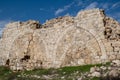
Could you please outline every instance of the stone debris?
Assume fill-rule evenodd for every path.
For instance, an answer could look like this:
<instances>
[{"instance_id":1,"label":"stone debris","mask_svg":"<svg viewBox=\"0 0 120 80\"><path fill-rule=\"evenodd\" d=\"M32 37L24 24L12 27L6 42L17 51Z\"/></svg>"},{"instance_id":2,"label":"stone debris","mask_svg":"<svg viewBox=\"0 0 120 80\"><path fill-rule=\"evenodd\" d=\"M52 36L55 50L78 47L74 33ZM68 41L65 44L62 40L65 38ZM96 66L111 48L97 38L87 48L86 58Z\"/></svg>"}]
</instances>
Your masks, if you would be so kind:
<instances>
[{"instance_id":1,"label":"stone debris","mask_svg":"<svg viewBox=\"0 0 120 80\"><path fill-rule=\"evenodd\" d=\"M70 73L64 72L64 71L59 73L59 72L60 71L56 72L56 69L50 70L53 72L50 72L46 74L47 73L43 74L27 74L25 73L17 76L20 78L33 78L41 80L59 80L57 79L64 80L70 80L68 79L75 80L93 80L93 78L98 78L98 80L100 79L101 80L119 80L120 78L120 65L113 66L112 63L113 65L114 61L110 62L109 61L109 65L108 63L104 64L102 64L99 66L96 65L96 66L91 67L89 71L83 72L80 70L76 70ZM120 61L120 60L114 60L116 61Z\"/></svg>"},{"instance_id":2,"label":"stone debris","mask_svg":"<svg viewBox=\"0 0 120 80\"><path fill-rule=\"evenodd\" d=\"M113 66L120 66L120 60L113 60L111 64Z\"/></svg>"},{"instance_id":3,"label":"stone debris","mask_svg":"<svg viewBox=\"0 0 120 80\"><path fill-rule=\"evenodd\" d=\"M45 21L47 22L43 24L43 28L55 27L60 26L64 25L63 26L70 24L73 24L74 22L74 17L66 16L63 17L59 17L54 19L52 19L48 21ZM58 26L56 26L56 25L57 25Z\"/></svg>"},{"instance_id":4,"label":"stone debris","mask_svg":"<svg viewBox=\"0 0 120 80\"><path fill-rule=\"evenodd\" d=\"M117 66L109 65L111 66L106 66L96 67L100 69L100 71L96 71L90 72L92 71L88 72L89 73L85 76L87 77L90 78L97 77L101 79L102 80L119 80L120 78L120 65L115 65ZM97 68L95 67L97 66L93 67L89 70L93 70L91 69ZM110 63L113 64L114 64L114 62ZM84 77L85 75L86 74L83 75ZM86 78L82 79L84 80ZM119 61L120 61L120 60L116 60Z\"/></svg>"},{"instance_id":5,"label":"stone debris","mask_svg":"<svg viewBox=\"0 0 120 80\"><path fill-rule=\"evenodd\" d=\"M105 15L103 10L97 9L90 9L92 10L87 10L79 12L76 17L72 17L68 16L60 17L50 20L46 21L46 23L42 24L41 24L37 21L31 20L24 22L14 22L7 24L3 32L2 36L0 40L0 65L7 66L8 66L13 70L30 70L40 68L57 68L67 66L77 66L87 64L93 64L106 62L111 61L116 59L120 59L120 24L116 21L114 19L110 18ZM116 65L119 65L119 62L115 61ZM95 70L91 70L92 73Z\"/></svg>"},{"instance_id":6,"label":"stone debris","mask_svg":"<svg viewBox=\"0 0 120 80\"><path fill-rule=\"evenodd\" d=\"M101 76L100 72L94 72L90 75L93 77L100 77Z\"/></svg>"},{"instance_id":7,"label":"stone debris","mask_svg":"<svg viewBox=\"0 0 120 80\"><path fill-rule=\"evenodd\" d=\"M87 76L91 77L95 77L108 78L106 79L101 79L104 80L115 80L120 79L120 64L116 63L120 61L120 60L114 60L112 61L110 66L105 66L97 67L98 69L99 67L99 71L96 71L96 67L96 66L91 68L90 71L90 72ZM115 65L115 64L117 64L119 65ZM113 67L113 63L114 65Z\"/></svg>"}]
</instances>

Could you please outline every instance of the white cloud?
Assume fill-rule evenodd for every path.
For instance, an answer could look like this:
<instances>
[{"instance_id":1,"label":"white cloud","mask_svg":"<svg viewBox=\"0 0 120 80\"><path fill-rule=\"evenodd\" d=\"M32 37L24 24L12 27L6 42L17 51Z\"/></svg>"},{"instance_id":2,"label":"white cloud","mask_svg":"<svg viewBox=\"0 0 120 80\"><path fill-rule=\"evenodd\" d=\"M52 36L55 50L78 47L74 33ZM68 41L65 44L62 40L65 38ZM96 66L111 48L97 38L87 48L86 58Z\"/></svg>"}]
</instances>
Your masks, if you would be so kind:
<instances>
[{"instance_id":1,"label":"white cloud","mask_svg":"<svg viewBox=\"0 0 120 80\"><path fill-rule=\"evenodd\" d=\"M86 9L92 9L97 7L98 3L96 2L94 2L92 3L85 8Z\"/></svg>"},{"instance_id":2,"label":"white cloud","mask_svg":"<svg viewBox=\"0 0 120 80\"><path fill-rule=\"evenodd\" d=\"M64 9L58 9L55 13L55 15L57 15L63 12L64 11L66 10Z\"/></svg>"},{"instance_id":3,"label":"white cloud","mask_svg":"<svg viewBox=\"0 0 120 80\"><path fill-rule=\"evenodd\" d=\"M114 4L113 3L112 8L114 8L120 5L120 2L118 2Z\"/></svg>"},{"instance_id":4,"label":"white cloud","mask_svg":"<svg viewBox=\"0 0 120 80\"><path fill-rule=\"evenodd\" d=\"M0 37L2 34L3 28L6 27L4 26L10 22L10 20L2 20L4 21L0 21Z\"/></svg>"},{"instance_id":5,"label":"white cloud","mask_svg":"<svg viewBox=\"0 0 120 80\"><path fill-rule=\"evenodd\" d=\"M64 15L66 16L72 16L68 13L66 14Z\"/></svg>"},{"instance_id":6,"label":"white cloud","mask_svg":"<svg viewBox=\"0 0 120 80\"><path fill-rule=\"evenodd\" d=\"M74 3L73 1L72 3L67 5L62 8L57 9L55 12L55 16L56 16L65 11L69 9Z\"/></svg>"}]
</instances>

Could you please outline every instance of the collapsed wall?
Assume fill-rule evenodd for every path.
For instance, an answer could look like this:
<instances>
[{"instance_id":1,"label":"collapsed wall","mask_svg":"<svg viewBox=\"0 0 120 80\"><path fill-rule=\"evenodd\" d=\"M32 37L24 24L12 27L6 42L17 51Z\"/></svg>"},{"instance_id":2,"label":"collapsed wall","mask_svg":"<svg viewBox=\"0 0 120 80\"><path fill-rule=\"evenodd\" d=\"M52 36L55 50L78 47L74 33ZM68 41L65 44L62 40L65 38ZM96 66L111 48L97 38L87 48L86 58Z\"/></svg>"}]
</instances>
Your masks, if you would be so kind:
<instances>
[{"instance_id":1,"label":"collapsed wall","mask_svg":"<svg viewBox=\"0 0 120 80\"><path fill-rule=\"evenodd\" d=\"M64 16L66 17L61 17L47 21L45 24L41 25L39 22L31 20L24 22L15 22L7 24L5 28L1 39L0 40L0 65L5 65L9 66L12 70L21 70L28 69L26 70L37 68L56 68L66 66L75 66L87 64L93 64L105 62L110 61L116 59L120 59L120 24L116 21L112 19L105 16L103 10L95 9L91 9L93 10L87 10L79 12L76 17Z\"/></svg>"}]
</instances>

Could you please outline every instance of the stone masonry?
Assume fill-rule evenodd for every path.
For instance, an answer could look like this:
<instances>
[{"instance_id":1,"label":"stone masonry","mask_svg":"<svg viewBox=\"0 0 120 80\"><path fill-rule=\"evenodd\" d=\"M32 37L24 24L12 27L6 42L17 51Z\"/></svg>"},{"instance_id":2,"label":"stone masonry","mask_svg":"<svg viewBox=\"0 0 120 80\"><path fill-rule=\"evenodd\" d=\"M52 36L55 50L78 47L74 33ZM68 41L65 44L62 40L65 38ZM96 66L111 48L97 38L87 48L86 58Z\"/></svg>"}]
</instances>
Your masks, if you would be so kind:
<instances>
[{"instance_id":1,"label":"stone masonry","mask_svg":"<svg viewBox=\"0 0 120 80\"><path fill-rule=\"evenodd\" d=\"M76 17L65 16L63 17L58 17L58 18L46 21L43 25L38 22L33 20L31 20L24 22L14 22L7 24L2 35L2 37L0 40L0 65L3 65L8 66L13 70L25 70L25 69L29 70L37 68L57 68L67 66L75 66L87 64L92 64L101 63L117 59L120 59L120 24L116 21L114 19L110 18L105 15L103 10L97 9L93 9L91 10L87 10L79 12Z\"/></svg>"}]
</instances>

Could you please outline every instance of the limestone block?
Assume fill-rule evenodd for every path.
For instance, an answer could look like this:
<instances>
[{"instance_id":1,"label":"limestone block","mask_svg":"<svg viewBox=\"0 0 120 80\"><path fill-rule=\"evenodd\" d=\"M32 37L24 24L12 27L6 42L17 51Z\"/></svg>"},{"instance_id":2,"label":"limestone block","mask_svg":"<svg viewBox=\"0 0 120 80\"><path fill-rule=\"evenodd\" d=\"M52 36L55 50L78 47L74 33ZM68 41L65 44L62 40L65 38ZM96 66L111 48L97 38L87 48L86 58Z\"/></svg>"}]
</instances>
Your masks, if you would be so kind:
<instances>
[{"instance_id":1,"label":"limestone block","mask_svg":"<svg viewBox=\"0 0 120 80\"><path fill-rule=\"evenodd\" d=\"M91 76L94 77L100 77L101 76L100 72L96 72L96 71L92 73Z\"/></svg>"},{"instance_id":2,"label":"limestone block","mask_svg":"<svg viewBox=\"0 0 120 80\"><path fill-rule=\"evenodd\" d=\"M120 46L120 42L118 40L117 42L113 42L112 45L113 46Z\"/></svg>"},{"instance_id":3,"label":"limestone block","mask_svg":"<svg viewBox=\"0 0 120 80\"><path fill-rule=\"evenodd\" d=\"M87 58L83 61L87 64L91 64L92 62L91 63L91 58Z\"/></svg>"},{"instance_id":4,"label":"limestone block","mask_svg":"<svg viewBox=\"0 0 120 80\"><path fill-rule=\"evenodd\" d=\"M113 50L113 48L110 43L106 42L104 44L106 47L106 51L108 52L112 52Z\"/></svg>"},{"instance_id":5,"label":"limestone block","mask_svg":"<svg viewBox=\"0 0 120 80\"><path fill-rule=\"evenodd\" d=\"M10 66L10 69L15 70L16 70L16 66Z\"/></svg>"},{"instance_id":6,"label":"limestone block","mask_svg":"<svg viewBox=\"0 0 120 80\"><path fill-rule=\"evenodd\" d=\"M112 63L116 65L116 66L120 66L120 60L113 60Z\"/></svg>"},{"instance_id":7,"label":"limestone block","mask_svg":"<svg viewBox=\"0 0 120 80\"><path fill-rule=\"evenodd\" d=\"M116 59L120 59L120 55L119 53L116 57Z\"/></svg>"},{"instance_id":8,"label":"limestone block","mask_svg":"<svg viewBox=\"0 0 120 80\"><path fill-rule=\"evenodd\" d=\"M78 62L79 65L84 65L85 63L83 59L79 59Z\"/></svg>"},{"instance_id":9,"label":"limestone block","mask_svg":"<svg viewBox=\"0 0 120 80\"><path fill-rule=\"evenodd\" d=\"M109 59L112 60L116 59L116 55L111 55L110 54Z\"/></svg>"},{"instance_id":10,"label":"limestone block","mask_svg":"<svg viewBox=\"0 0 120 80\"><path fill-rule=\"evenodd\" d=\"M114 69L110 71L108 75L112 77L118 77L119 75L119 71L115 69Z\"/></svg>"},{"instance_id":11,"label":"limestone block","mask_svg":"<svg viewBox=\"0 0 120 80\"><path fill-rule=\"evenodd\" d=\"M114 47L114 51L117 52L119 52L120 51L120 47Z\"/></svg>"}]
</instances>

